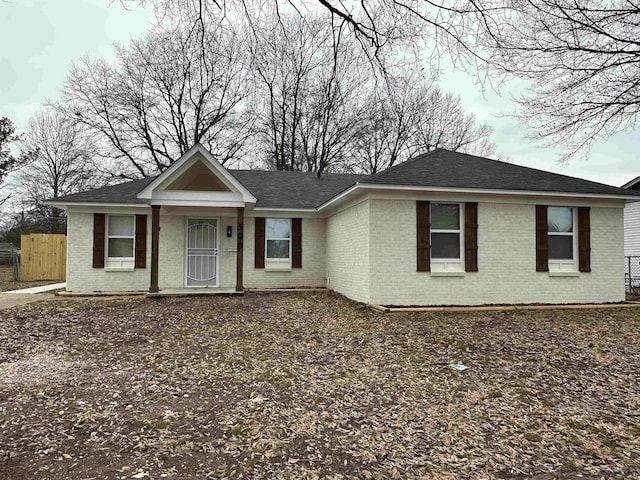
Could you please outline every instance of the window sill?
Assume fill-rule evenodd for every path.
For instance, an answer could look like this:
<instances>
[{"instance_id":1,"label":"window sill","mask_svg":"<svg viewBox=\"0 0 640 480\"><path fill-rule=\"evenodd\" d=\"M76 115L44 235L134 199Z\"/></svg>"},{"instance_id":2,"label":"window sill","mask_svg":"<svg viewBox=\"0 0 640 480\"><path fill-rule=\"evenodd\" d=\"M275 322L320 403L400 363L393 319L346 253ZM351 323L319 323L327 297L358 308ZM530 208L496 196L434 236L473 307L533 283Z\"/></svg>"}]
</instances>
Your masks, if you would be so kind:
<instances>
[{"instance_id":1,"label":"window sill","mask_svg":"<svg viewBox=\"0 0 640 480\"><path fill-rule=\"evenodd\" d=\"M578 277L580 276L580 272L576 271L552 271L548 272L548 277Z\"/></svg>"},{"instance_id":2,"label":"window sill","mask_svg":"<svg viewBox=\"0 0 640 480\"><path fill-rule=\"evenodd\" d=\"M287 272L292 271L292 269L291 264L277 265L279 264L271 264L273 265L266 264L265 267L265 271L268 272Z\"/></svg>"},{"instance_id":3,"label":"window sill","mask_svg":"<svg viewBox=\"0 0 640 480\"><path fill-rule=\"evenodd\" d=\"M132 272L136 269L133 267L106 267L105 266L104 271L109 272Z\"/></svg>"},{"instance_id":4,"label":"window sill","mask_svg":"<svg viewBox=\"0 0 640 480\"><path fill-rule=\"evenodd\" d=\"M431 273L430 271L430 276L435 277L464 277L467 273L463 271L432 271Z\"/></svg>"}]
</instances>

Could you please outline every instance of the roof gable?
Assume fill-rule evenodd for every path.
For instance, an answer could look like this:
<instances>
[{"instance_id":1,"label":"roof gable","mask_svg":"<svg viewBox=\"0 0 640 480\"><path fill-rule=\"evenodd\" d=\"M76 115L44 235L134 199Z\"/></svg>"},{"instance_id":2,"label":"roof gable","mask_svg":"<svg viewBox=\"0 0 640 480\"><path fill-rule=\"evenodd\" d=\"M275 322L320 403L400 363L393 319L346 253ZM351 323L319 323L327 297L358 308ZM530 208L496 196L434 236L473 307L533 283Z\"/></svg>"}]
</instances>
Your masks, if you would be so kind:
<instances>
[{"instance_id":1,"label":"roof gable","mask_svg":"<svg viewBox=\"0 0 640 480\"><path fill-rule=\"evenodd\" d=\"M165 202L191 202L197 199L210 202L221 201L230 201L232 196L236 195L240 201L248 203L256 203L257 199L232 175L200 144L196 144L170 167L154 179L142 190L137 194L137 198L148 202L157 200ZM211 189L203 189L202 182L193 178L188 178L191 169L199 169L201 173L214 178L215 185L211 185Z\"/></svg>"},{"instance_id":2,"label":"roof gable","mask_svg":"<svg viewBox=\"0 0 640 480\"><path fill-rule=\"evenodd\" d=\"M231 191L229 187L220 180L203 161L198 159L185 171L166 186L164 190L171 191Z\"/></svg>"}]
</instances>

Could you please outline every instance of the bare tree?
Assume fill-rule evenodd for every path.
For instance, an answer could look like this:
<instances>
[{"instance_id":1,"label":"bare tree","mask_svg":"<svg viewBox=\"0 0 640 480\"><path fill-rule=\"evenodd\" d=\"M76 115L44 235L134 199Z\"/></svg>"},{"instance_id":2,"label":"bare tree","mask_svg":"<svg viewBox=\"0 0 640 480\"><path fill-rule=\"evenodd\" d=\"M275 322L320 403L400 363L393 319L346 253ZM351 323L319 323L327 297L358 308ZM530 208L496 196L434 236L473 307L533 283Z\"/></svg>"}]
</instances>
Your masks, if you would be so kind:
<instances>
[{"instance_id":1,"label":"bare tree","mask_svg":"<svg viewBox=\"0 0 640 480\"><path fill-rule=\"evenodd\" d=\"M380 52L400 47L416 58L424 53L436 62L444 55L450 56L458 68L473 69L483 83L504 75L514 75L531 81L533 87L519 99L519 119L530 129L532 138L567 147L566 161L580 152L586 155L593 140L619 131L636 128L639 101L638 66L640 55L637 38L640 21L640 4L633 0L443 0L438 2L414 0L361 0L357 2L318 0L311 7L325 12L344 23L374 62L378 62ZM257 9L248 0L121 0L122 3L152 4L157 11L203 21L209 15L225 16L227 11L232 10L250 15ZM302 0L263 0L260 5L270 5L278 12L288 9L302 11L310 5Z\"/></svg>"},{"instance_id":2,"label":"bare tree","mask_svg":"<svg viewBox=\"0 0 640 480\"><path fill-rule=\"evenodd\" d=\"M406 71L392 78L388 78L387 82L373 85L367 98L362 118L363 126L356 138L351 152L352 160L351 168L355 170L373 174L390 167L407 159L409 155L408 146L410 140L416 131L416 124L418 120L421 108L429 108L424 97L433 86L432 82L409 75Z\"/></svg>"},{"instance_id":3,"label":"bare tree","mask_svg":"<svg viewBox=\"0 0 640 480\"><path fill-rule=\"evenodd\" d=\"M569 147L565 160L580 152L586 155L593 140L627 128L635 128L640 110L640 51L638 37L640 26L640 4L632 0L526 0L517 3L499 18L500 28L483 38L485 46L492 54L489 61L500 69L531 81L534 87L519 99L521 120L530 127L533 138Z\"/></svg>"},{"instance_id":4,"label":"bare tree","mask_svg":"<svg viewBox=\"0 0 640 480\"><path fill-rule=\"evenodd\" d=\"M306 170L320 173L328 169L345 169L349 151L355 139L362 128L363 102L367 91L373 83L368 77L362 53L349 37L339 32L345 28L341 22L337 27L331 23L331 55L325 63L326 68L319 71L319 75L312 82L311 89L305 98L306 106L301 138L303 159L307 163Z\"/></svg>"},{"instance_id":5,"label":"bare tree","mask_svg":"<svg viewBox=\"0 0 640 480\"><path fill-rule=\"evenodd\" d=\"M495 153L495 145L490 141L491 127L485 124L478 124L473 114L464 113L459 96L440 91L433 79L421 78L405 71L371 92L365 109L364 126L361 130L352 149L352 170L375 173L402 162L415 155L440 148L486 156Z\"/></svg>"},{"instance_id":6,"label":"bare tree","mask_svg":"<svg viewBox=\"0 0 640 480\"><path fill-rule=\"evenodd\" d=\"M254 75L255 96L258 102L262 99L262 114L258 123L262 141L258 148L266 153L266 160L277 170L299 170L296 160L298 133L300 127L302 106L309 74L322 66L318 53L321 47L323 25L316 21L288 20L284 23L265 24L259 27L253 27L257 36L251 47L251 64Z\"/></svg>"},{"instance_id":7,"label":"bare tree","mask_svg":"<svg viewBox=\"0 0 640 480\"><path fill-rule=\"evenodd\" d=\"M279 21L259 26L253 25L256 40L252 46L252 64L256 97L263 100L258 122L259 128L258 147L271 167L280 170L300 170L322 172L328 169L340 169L350 142L360 127L359 114L359 99L366 84L366 78L363 74L361 53L338 32L339 26L332 25L329 19L316 16L282 16Z\"/></svg>"},{"instance_id":8,"label":"bare tree","mask_svg":"<svg viewBox=\"0 0 640 480\"><path fill-rule=\"evenodd\" d=\"M508 1L501 3L486 0L463 1L459 0L424 1L416 0L361 0L354 2L319 0L311 4L302 0L120 0L121 4L137 3L143 5L152 5L159 16L177 18L183 21L194 21L203 25L211 18L231 17L227 12L240 12L250 18L265 11L279 15L287 10L299 13L311 9L325 13L337 23L341 23L348 28L371 60L379 59L378 55L385 49L393 49L399 44L415 47L424 46L421 41L428 40L435 58L446 52L461 61L477 64L483 63L484 59L476 49L477 39L487 31L493 31L497 26L493 18L509 7Z\"/></svg>"},{"instance_id":9,"label":"bare tree","mask_svg":"<svg viewBox=\"0 0 640 480\"><path fill-rule=\"evenodd\" d=\"M101 60L86 59L72 68L63 91L65 113L99 135L102 155L119 161L121 169L114 173L121 178L139 178L162 172L197 142L202 143L223 165L242 156L244 146L251 133L251 120L242 115L249 110L242 105L246 101L245 82L246 68L240 39L231 29L209 24L206 29L178 27L149 34L143 39L132 41L128 48L118 47L117 60L113 65Z\"/></svg>"},{"instance_id":10,"label":"bare tree","mask_svg":"<svg viewBox=\"0 0 640 480\"><path fill-rule=\"evenodd\" d=\"M22 166L29 161L33 154L31 150L27 149L23 149L16 153L16 146L22 139L22 135L16 134L15 126L9 118L5 117L0 117L0 187L2 187L4 182L9 174ZM11 194L0 195L0 206L4 204L11 196Z\"/></svg>"},{"instance_id":11,"label":"bare tree","mask_svg":"<svg viewBox=\"0 0 640 480\"><path fill-rule=\"evenodd\" d=\"M468 114L464 112L459 96L449 93L442 92L439 88L433 88L423 97L417 112L417 117L414 125L415 131L408 145L410 155L431 151L440 148L485 156L491 156L495 151L495 146L488 140L493 130L489 125L478 123L474 114Z\"/></svg>"},{"instance_id":12,"label":"bare tree","mask_svg":"<svg viewBox=\"0 0 640 480\"><path fill-rule=\"evenodd\" d=\"M51 232L64 231L64 222L60 221L61 211L44 204L44 200L55 198L98 186L102 181L97 173L92 159L94 148L89 135L82 125L58 111L51 109L44 109L36 113L30 120L24 142L27 149L34 152L30 162L19 174L19 182L18 193L22 195L31 211L46 220Z\"/></svg>"}]
</instances>

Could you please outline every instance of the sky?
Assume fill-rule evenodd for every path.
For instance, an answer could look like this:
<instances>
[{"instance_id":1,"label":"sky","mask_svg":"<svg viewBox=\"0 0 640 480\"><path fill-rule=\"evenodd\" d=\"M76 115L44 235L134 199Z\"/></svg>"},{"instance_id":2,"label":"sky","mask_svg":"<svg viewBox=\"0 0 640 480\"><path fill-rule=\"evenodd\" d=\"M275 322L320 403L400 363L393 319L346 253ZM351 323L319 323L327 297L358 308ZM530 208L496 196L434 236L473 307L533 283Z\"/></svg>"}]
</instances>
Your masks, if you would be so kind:
<instances>
[{"instance_id":1,"label":"sky","mask_svg":"<svg viewBox=\"0 0 640 480\"><path fill-rule=\"evenodd\" d=\"M152 11L133 4L126 11L118 1L106 0L0 0L0 116L6 116L13 120L19 130L24 130L30 117L44 101L59 99L59 91L71 63L88 54L109 59L114 55L113 42L126 43L130 37L141 35L152 26L154 19ZM488 89L484 92L474 76L460 71L449 70L442 73L441 88L460 95L466 112L474 113L480 121L488 123L494 128L492 139L500 153L505 155L513 163L583 178L618 186L640 175L639 156L640 131L620 133L606 140L596 141L586 161L578 157L566 165L558 164L560 150L527 141L527 128L510 115L515 111L512 96L520 92L525 85L517 80L509 81L496 91Z\"/></svg>"}]
</instances>

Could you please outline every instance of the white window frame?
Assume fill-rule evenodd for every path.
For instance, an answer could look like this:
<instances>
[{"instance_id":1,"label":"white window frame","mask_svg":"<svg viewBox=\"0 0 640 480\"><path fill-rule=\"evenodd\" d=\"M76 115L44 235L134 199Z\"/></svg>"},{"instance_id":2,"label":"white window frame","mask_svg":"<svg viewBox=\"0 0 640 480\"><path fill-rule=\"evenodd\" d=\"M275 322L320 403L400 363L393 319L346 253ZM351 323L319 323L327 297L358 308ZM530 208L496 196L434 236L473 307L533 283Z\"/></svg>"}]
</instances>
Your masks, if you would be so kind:
<instances>
[{"instance_id":1,"label":"white window frame","mask_svg":"<svg viewBox=\"0 0 640 480\"><path fill-rule=\"evenodd\" d=\"M457 205L459 209L459 225L458 229L430 229L430 245L432 245L432 237L433 233L458 233L460 245L460 254L459 258L435 258L431 257L431 263L452 264L450 263L460 264L464 262L464 240L463 236L464 230L463 223L464 225L464 204L457 202L431 202L429 206L430 214L430 224L433 220L432 211L432 207L434 204L441 205ZM430 248L430 256L432 251Z\"/></svg>"},{"instance_id":2,"label":"white window frame","mask_svg":"<svg viewBox=\"0 0 640 480\"><path fill-rule=\"evenodd\" d=\"M265 242L264 246L265 256L265 263L290 264L292 263L292 218L281 218L271 217L269 218L265 218ZM267 234L267 224L269 220L287 220L289 223L289 230L290 234L289 238L269 238ZM289 242L288 258L272 258L268 257L268 251L267 244L268 240L285 240Z\"/></svg>"},{"instance_id":3,"label":"white window frame","mask_svg":"<svg viewBox=\"0 0 640 480\"><path fill-rule=\"evenodd\" d=\"M105 246L106 256L107 261L135 261L135 240L136 226L135 215L130 215L124 214L122 215L116 214L112 215L107 215L106 224ZM131 217L133 225L133 233L131 236L113 235L109 235L109 226L110 220L112 216L115 217ZM114 239L133 239L133 249L131 257L111 257L109 250L109 240L113 238Z\"/></svg>"},{"instance_id":4,"label":"white window frame","mask_svg":"<svg viewBox=\"0 0 640 480\"><path fill-rule=\"evenodd\" d=\"M570 209L572 216L572 232L552 232L548 230L548 211L547 214L547 233L548 237L553 235L554 236L572 236L572 259L554 259L548 258L548 263L557 264L572 264L576 262L577 238L576 232L577 228L577 211L574 207L551 205L546 208L566 208Z\"/></svg>"}]
</instances>

